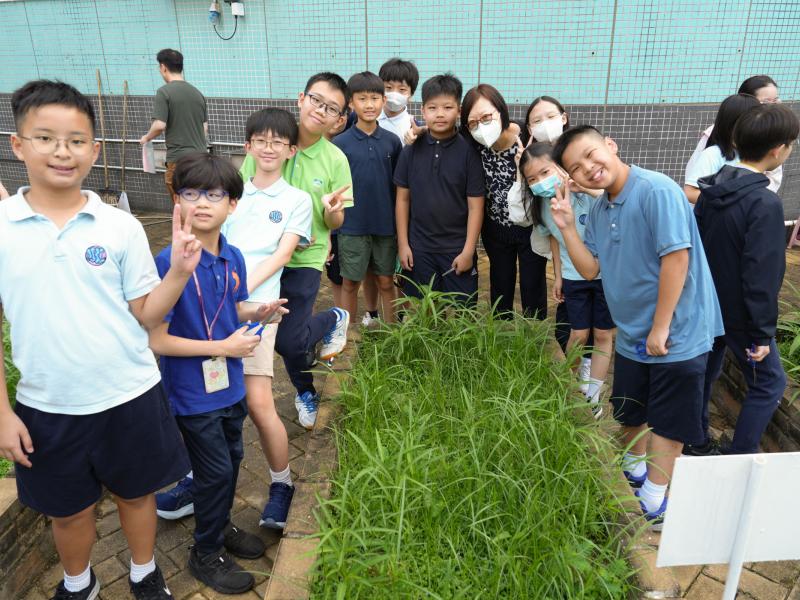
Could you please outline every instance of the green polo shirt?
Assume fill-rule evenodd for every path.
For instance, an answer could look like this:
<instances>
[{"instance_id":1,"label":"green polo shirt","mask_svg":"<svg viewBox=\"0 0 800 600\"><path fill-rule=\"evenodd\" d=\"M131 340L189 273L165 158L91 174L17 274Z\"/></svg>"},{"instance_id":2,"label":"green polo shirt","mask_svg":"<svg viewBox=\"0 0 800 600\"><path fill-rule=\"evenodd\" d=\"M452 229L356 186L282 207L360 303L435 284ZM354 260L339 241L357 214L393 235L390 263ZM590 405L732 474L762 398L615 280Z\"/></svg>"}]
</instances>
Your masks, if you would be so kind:
<instances>
[{"instance_id":1,"label":"green polo shirt","mask_svg":"<svg viewBox=\"0 0 800 600\"><path fill-rule=\"evenodd\" d=\"M322 271L327 258L330 230L324 222L324 207L321 200L322 196L337 190L346 185L353 185L348 160L342 151L322 136L316 143L298 152L284 164L282 171L283 178L291 185L308 193L312 199L312 235L315 239L314 244L305 249L295 251L290 261L286 266L291 268L308 267ZM254 159L248 154L242 164L240 174L246 182L255 175L256 167ZM352 187L344 193L348 199L344 204L345 208L353 206L353 192Z\"/></svg>"}]
</instances>

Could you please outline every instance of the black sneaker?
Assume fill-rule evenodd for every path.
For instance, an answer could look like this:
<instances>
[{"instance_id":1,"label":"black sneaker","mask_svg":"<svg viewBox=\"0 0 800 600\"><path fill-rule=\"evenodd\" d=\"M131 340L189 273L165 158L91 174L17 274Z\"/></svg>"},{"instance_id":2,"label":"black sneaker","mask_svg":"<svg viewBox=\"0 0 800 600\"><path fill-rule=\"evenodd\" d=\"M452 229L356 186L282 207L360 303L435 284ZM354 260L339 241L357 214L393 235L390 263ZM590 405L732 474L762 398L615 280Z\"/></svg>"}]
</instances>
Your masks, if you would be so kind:
<instances>
[{"instance_id":1,"label":"black sneaker","mask_svg":"<svg viewBox=\"0 0 800 600\"><path fill-rule=\"evenodd\" d=\"M692 456L716 456L721 454L720 444L716 440L710 439L707 442L701 445L693 445L685 444L682 452L683 455Z\"/></svg>"},{"instance_id":2,"label":"black sneaker","mask_svg":"<svg viewBox=\"0 0 800 600\"><path fill-rule=\"evenodd\" d=\"M137 600L173 600L173 596L169 590L165 582L159 567L157 565L154 571L146 576L142 581L135 583L129 580L130 588L131 592Z\"/></svg>"},{"instance_id":3,"label":"black sneaker","mask_svg":"<svg viewBox=\"0 0 800 600\"><path fill-rule=\"evenodd\" d=\"M193 546L190 552L188 563L191 574L197 579L218 592L225 594L238 594L243 593L253 588L255 584L254 576L244 571L224 550L219 552L201 556Z\"/></svg>"},{"instance_id":4,"label":"black sneaker","mask_svg":"<svg viewBox=\"0 0 800 600\"><path fill-rule=\"evenodd\" d=\"M95 600L98 596L100 585L93 571L90 568L90 582L88 586L79 592L71 592L66 590L63 579L59 584L56 590L55 596L50 600Z\"/></svg>"},{"instance_id":5,"label":"black sneaker","mask_svg":"<svg viewBox=\"0 0 800 600\"><path fill-rule=\"evenodd\" d=\"M255 535L244 531L240 529L231 523L229 523L224 532L224 538L223 543L226 550L233 555L240 558L249 559L255 559L260 557L264 554L266 547L263 541Z\"/></svg>"}]
</instances>

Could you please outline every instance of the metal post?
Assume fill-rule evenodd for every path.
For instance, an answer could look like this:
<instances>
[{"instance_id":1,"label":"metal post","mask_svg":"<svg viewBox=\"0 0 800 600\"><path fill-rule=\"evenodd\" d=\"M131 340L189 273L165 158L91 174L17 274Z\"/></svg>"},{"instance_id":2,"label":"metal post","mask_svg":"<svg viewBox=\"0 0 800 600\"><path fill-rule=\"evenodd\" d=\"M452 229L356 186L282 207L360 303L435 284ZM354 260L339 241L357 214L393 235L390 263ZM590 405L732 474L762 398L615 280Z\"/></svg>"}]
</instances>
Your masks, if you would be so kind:
<instances>
[{"instance_id":1,"label":"metal post","mask_svg":"<svg viewBox=\"0 0 800 600\"><path fill-rule=\"evenodd\" d=\"M746 549L750 535L751 525L755 506L767 459L765 454L753 455L750 473L742 504L739 522L731 553L723 600L735 600L743 564Z\"/></svg>"}]
</instances>

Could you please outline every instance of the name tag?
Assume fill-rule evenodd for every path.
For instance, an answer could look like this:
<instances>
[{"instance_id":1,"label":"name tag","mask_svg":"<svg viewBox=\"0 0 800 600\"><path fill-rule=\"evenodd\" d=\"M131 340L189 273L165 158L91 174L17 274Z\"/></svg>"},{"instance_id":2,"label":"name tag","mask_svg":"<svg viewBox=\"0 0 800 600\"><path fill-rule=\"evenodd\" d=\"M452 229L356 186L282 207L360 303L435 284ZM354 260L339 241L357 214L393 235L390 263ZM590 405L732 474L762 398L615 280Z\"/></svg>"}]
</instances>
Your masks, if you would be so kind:
<instances>
[{"instance_id":1,"label":"name tag","mask_svg":"<svg viewBox=\"0 0 800 600\"><path fill-rule=\"evenodd\" d=\"M206 393L211 393L225 389L229 387L229 382L226 359L223 357L217 357L208 359L202 362L203 375Z\"/></svg>"}]
</instances>

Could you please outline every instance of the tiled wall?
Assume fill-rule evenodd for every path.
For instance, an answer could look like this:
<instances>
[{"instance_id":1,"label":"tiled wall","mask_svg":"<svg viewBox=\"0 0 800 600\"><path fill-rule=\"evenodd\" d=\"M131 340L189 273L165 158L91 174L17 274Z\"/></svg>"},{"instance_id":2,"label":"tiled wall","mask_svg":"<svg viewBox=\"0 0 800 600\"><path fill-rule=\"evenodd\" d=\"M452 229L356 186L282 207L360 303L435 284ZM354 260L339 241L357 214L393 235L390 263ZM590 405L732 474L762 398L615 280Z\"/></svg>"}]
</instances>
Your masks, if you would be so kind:
<instances>
[{"instance_id":1,"label":"tiled wall","mask_svg":"<svg viewBox=\"0 0 800 600\"><path fill-rule=\"evenodd\" d=\"M566 105L572 124L588 123L596 125L619 143L622 159L644 167L662 171L681 183L686 163L696 144L700 134L714 119L716 105L657 105ZM149 127L152 104L152 97L135 96L129 99L127 138L134 141L126 145L126 188L134 210L166 210L170 207L161 174L151 175L141 172L141 149L136 141ZM296 100L281 100L209 98L209 125L214 151L226 155L242 153L245 120L250 113L266 106L278 106L296 113ZM787 219L796 218L800 212L800 153L794 153L785 166L783 185L779 193L783 197ZM24 167L11 153L7 135L0 133L0 178L11 191L25 182ZM120 96L104 97L104 111L108 138L122 139L122 102ZM121 144L110 141L107 145L110 188L120 190L120 166ZM13 132L9 95L0 93L0 132ZM101 156L86 185L93 189L105 188ZM511 105L512 118L524 119L526 105ZM415 104L411 110L419 114L419 106Z\"/></svg>"}]
</instances>

